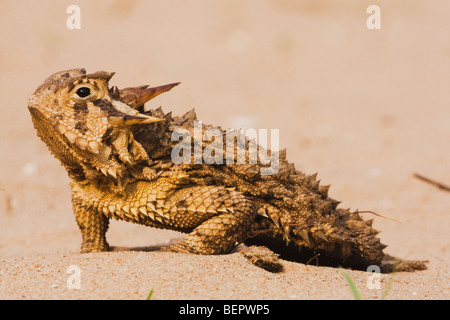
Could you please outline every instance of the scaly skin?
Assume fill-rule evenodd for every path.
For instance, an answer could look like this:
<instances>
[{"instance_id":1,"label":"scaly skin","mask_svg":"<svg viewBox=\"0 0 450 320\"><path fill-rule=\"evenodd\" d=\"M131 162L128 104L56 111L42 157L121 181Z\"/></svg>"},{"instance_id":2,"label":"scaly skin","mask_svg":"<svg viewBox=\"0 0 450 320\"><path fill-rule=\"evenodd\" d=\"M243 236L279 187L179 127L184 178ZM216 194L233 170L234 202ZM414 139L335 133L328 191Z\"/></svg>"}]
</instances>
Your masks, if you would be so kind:
<instances>
[{"instance_id":1,"label":"scaly skin","mask_svg":"<svg viewBox=\"0 0 450 320\"><path fill-rule=\"evenodd\" d=\"M43 83L30 98L28 106L38 135L47 145L54 156L59 159L71 178L72 200L75 217L82 234L81 252L107 251L109 247L106 238L109 219L114 218L153 227L176 230L187 233L187 239L162 250L203 254L218 254L227 253L240 243L264 245L294 260L306 260L320 252L319 261L361 268L374 264L383 265L383 245L376 236L378 232L371 227L372 222L363 220L357 212L337 208L339 202L327 196L328 186L320 186L315 174L308 176L296 170L293 164L286 161L286 151L279 152L279 169L275 175L263 176L259 170L265 166L259 162L255 164L188 164L174 164L171 159L171 151L178 141L171 141L173 130L186 129L193 137L195 114L192 110L181 117L173 117L160 109L144 111L144 103L179 83L153 88L146 86L121 89L107 87L113 73L101 72L87 75L84 69L73 69L54 74ZM244 152L246 161L250 158L249 148L234 145L234 159L237 160L238 149ZM425 269L424 263L415 261L414 269ZM210 144L202 140L202 151ZM223 160L228 151L223 143ZM203 125L203 131L213 127ZM413 264L403 261L406 267ZM214 128L225 135L220 128Z\"/></svg>"}]
</instances>

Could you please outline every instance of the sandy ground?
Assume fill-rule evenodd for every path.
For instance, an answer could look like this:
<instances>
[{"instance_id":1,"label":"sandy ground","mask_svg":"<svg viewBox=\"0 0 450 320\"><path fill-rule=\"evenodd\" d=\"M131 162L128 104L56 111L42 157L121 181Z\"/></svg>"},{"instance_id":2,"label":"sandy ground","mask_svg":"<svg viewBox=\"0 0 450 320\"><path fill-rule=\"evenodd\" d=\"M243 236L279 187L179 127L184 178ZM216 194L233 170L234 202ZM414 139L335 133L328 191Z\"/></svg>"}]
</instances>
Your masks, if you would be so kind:
<instances>
[{"instance_id":1,"label":"sandy ground","mask_svg":"<svg viewBox=\"0 0 450 320\"><path fill-rule=\"evenodd\" d=\"M450 195L413 178L414 171L450 185L450 91L449 1L376 1L381 9L381 30L368 30L366 9L372 2L310 0L198 1L76 1L81 9L81 30L67 30L66 25L68 1L1 1L0 22L0 299L145 299L150 289L155 290L152 299L353 299L352 294L338 269L283 261L284 272L273 274L252 265L238 253L218 256L203 256L163 253L153 250L182 234L119 222L112 223L108 236L111 245L120 247L118 251L98 254L78 254L81 238L71 211L69 181L64 170L36 136L26 106L29 95L52 72L83 66L90 72L101 70L117 72L112 82L120 87L147 84L157 85L180 81L181 85L168 94L157 98L151 105L181 114L194 107L203 121L226 127L280 128L280 146L288 148L288 157L301 170L308 173L318 172L324 184L332 183L331 196L343 201L342 206L374 211L402 221L398 223L376 217L374 227L382 231L380 238L389 246L385 252L404 258L429 260L429 269L421 272L385 274L375 279L381 286L370 289L367 284L370 274L362 271L348 271L366 299L380 299L386 286L391 286L387 299L448 299L450 256L448 228L450 221ZM80 274L80 289L70 289L74 274Z\"/></svg>"}]
</instances>

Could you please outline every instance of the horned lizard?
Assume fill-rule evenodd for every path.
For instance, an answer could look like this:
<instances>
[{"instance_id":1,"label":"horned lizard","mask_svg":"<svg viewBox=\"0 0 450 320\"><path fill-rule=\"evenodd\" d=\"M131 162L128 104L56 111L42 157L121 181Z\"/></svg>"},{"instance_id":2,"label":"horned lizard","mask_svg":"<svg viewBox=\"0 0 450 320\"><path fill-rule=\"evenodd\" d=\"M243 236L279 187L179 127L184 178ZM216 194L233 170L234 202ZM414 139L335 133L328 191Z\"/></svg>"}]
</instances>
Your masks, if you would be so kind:
<instances>
[{"instance_id":1,"label":"horned lizard","mask_svg":"<svg viewBox=\"0 0 450 320\"><path fill-rule=\"evenodd\" d=\"M82 236L81 253L106 251L110 248L105 236L111 218L158 228L180 231L188 234L184 241L162 248L167 251L203 254L221 254L229 252L240 243L265 246L287 258L299 261L306 261L316 256L321 263L347 266L355 268L365 268L370 265L382 265L388 260L383 251L385 247L377 236L378 232L372 228L372 220L364 220L357 211L338 208L339 202L328 196L329 186L320 185L315 174L307 175L295 169L294 164L287 161L285 149L277 153L279 161L278 171L272 175L262 175L260 169L264 167L262 162L238 164L193 162L175 164L170 155L177 141L173 141L172 134L180 128L192 134L196 117L193 109L182 116L172 117L171 113L164 114L161 108L145 111L144 104L156 96L173 88L177 83L156 87L142 86L120 89L108 85L114 73L100 72L89 74L83 69L72 69L53 74L41 84L30 98L28 106L37 135L47 144L50 151L64 166L71 180L73 211ZM425 263L418 261L402 261L398 266L399 270L425 269ZM233 146L234 156L243 151L248 161L250 155L247 137L245 147ZM204 150L210 142L202 141L200 147ZM202 129L214 127L203 125ZM214 129L224 132L219 126ZM187 157L194 159L193 153Z\"/></svg>"}]
</instances>

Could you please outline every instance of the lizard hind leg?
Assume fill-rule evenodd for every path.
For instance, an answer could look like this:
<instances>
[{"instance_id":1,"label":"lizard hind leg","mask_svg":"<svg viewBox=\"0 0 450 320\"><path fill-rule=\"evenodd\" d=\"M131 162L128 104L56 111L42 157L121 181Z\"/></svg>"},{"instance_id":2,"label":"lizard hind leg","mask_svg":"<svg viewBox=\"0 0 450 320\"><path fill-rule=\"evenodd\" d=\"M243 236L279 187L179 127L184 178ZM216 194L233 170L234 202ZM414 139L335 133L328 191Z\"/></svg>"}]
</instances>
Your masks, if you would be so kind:
<instances>
[{"instance_id":1,"label":"lizard hind leg","mask_svg":"<svg viewBox=\"0 0 450 320\"><path fill-rule=\"evenodd\" d=\"M229 253L238 244L242 242L246 236L249 230L256 213L253 203L241 194L235 191L229 191L227 195L231 196L221 202L217 202L216 214L208 218L193 229L182 242L163 248L161 249L164 251L191 253L208 255Z\"/></svg>"}]
</instances>

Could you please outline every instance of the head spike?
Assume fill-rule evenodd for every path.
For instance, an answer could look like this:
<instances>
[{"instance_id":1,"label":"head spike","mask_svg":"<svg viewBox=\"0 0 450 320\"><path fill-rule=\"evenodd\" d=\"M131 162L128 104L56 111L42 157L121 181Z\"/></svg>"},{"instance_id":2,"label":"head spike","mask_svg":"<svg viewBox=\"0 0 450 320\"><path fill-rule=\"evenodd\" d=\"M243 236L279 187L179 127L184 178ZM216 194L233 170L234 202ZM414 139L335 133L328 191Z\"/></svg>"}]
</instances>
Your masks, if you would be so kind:
<instances>
[{"instance_id":1,"label":"head spike","mask_svg":"<svg viewBox=\"0 0 450 320\"><path fill-rule=\"evenodd\" d=\"M121 97L125 97L125 96L134 94L134 92L136 92L140 91L149 87L149 85L144 85L140 86L134 87L129 87L118 90L120 94Z\"/></svg>"},{"instance_id":2,"label":"head spike","mask_svg":"<svg viewBox=\"0 0 450 320\"><path fill-rule=\"evenodd\" d=\"M180 84L180 82L170 84L156 87L152 87L144 86L132 88L127 88L120 91L121 101L127 104L132 108L136 109L143 105L150 100L161 94L170 90L174 87Z\"/></svg>"},{"instance_id":3,"label":"head spike","mask_svg":"<svg viewBox=\"0 0 450 320\"><path fill-rule=\"evenodd\" d=\"M108 120L110 124L115 125L124 125L145 124L152 123L161 121L165 120L160 118L144 115L144 114L135 115L131 115L119 113L115 113L108 116Z\"/></svg>"},{"instance_id":4,"label":"head spike","mask_svg":"<svg viewBox=\"0 0 450 320\"><path fill-rule=\"evenodd\" d=\"M112 72L100 71L88 75L85 77L89 77L91 79L101 79L106 81L107 82L114 76L115 72Z\"/></svg>"}]
</instances>

